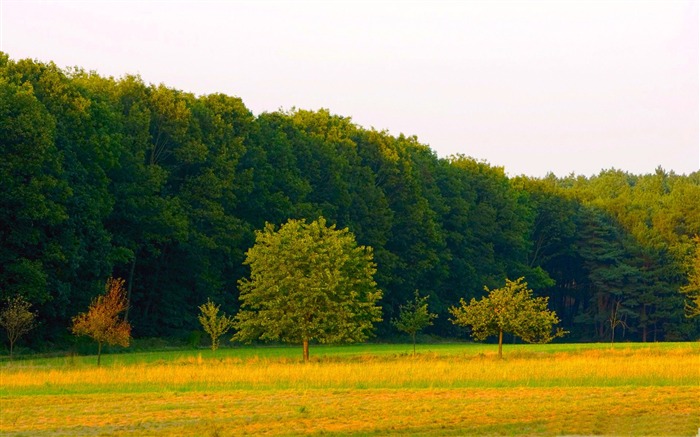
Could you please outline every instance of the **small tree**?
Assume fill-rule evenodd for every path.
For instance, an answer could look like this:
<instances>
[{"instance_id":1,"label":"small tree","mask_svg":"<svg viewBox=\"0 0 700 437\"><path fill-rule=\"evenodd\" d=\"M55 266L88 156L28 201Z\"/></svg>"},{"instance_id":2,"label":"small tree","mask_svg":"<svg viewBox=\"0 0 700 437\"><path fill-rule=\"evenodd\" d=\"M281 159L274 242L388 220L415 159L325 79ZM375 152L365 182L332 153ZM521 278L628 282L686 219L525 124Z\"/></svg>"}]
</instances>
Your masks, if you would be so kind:
<instances>
[{"instance_id":1,"label":"small tree","mask_svg":"<svg viewBox=\"0 0 700 437\"><path fill-rule=\"evenodd\" d=\"M255 245L247 251L245 263L250 266L250 277L239 280L241 311L236 315L234 340L249 341L257 339L303 344L303 361L309 361L309 343L312 339L322 343L362 341L370 335L374 322L381 321L381 307L375 305L382 295L373 279L376 269L373 261L371 248L357 245L353 234L347 229L338 230L333 226L326 226L326 221L322 217L308 224L303 220L290 220L277 230L270 223L261 231L257 231Z\"/></svg>"},{"instance_id":2,"label":"small tree","mask_svg":"<svg viewBox=\"0 0 700 437\"><path fill-rule=\"evenodd\" d=\"M456 325L471 326L471 336L476 340L481 341L492 335L498 335L498 356L502 359L503 332L511 333L530 343L546 343L559 336L563 336L567 332L560 329L552 332L553 325L557 324L559 320L555 313L547 309L548 297L532 298L532 290L527 288L527 283L523 282L524 277L514 281L507 280L503 288L491 290L485 287L489 295L478 301L474 299L467 305L464 299L460 299L460 307L452 307L449 311L455 318L450 320Z\"/></svg>"},{"instance_id":3,"label":"small tree","mask_svg":"<svg viewBox=\"0 0 700 437\"><path fill-rule=\"evenodd\" d=\"M200 312L198 318L204 329L209 335L211 339L211 347L213 352L217 351L219 344L219 338L227 332L233 325L234 319L223 313L219 316L219 311L220 305L215 305L209 298L206 304L199 306Z\"/></svg>"},{"instance_id":4,"label":"small tree","mask_svg":"<svg viewBox=\"0 0 700 437\"><path fill-rule=\"evenodd\" d=\"M128 347L131 336L131 327L129 323L119 317L120 313L124 312L128 307L124 285L124 280L119 278L109 278L105 285L106 292L93 300L87 312L80 314L73 319L72 332L76 335L82 335L89 336L98 343L98 367L100 364L102 347L104 343Z\"/></svg>"},{"instance_id":5,"label":"small tree","mask_svg":"<svg viewBox=\"0 0 700 437\"><path fill-rule=\"evenodd\" d=\"M400 310L399 319L392 319L392 324L399 330L411 335L413 343L413 353L415 356L416 350L416 334L421 331L426 327L432 325L432 320L438 316L428 311L428 296L420 297L417 289L414 294L414 300L400 306Z\"/></svg>"},{"instance_id":6,"label":"small tree","mask_svg":"<svg viewBox=\"0 0 700 437\"><path fill-rule=\"evenodd\" d=\"M21 295L8 299L6 308L0 312L0 325L6 330L10 346L10 359L13 360L13 350L15 342L22 336L35 327L35 320L36 314L30 311L31 304L25 300Z\"/></svg>"}]
</instances>

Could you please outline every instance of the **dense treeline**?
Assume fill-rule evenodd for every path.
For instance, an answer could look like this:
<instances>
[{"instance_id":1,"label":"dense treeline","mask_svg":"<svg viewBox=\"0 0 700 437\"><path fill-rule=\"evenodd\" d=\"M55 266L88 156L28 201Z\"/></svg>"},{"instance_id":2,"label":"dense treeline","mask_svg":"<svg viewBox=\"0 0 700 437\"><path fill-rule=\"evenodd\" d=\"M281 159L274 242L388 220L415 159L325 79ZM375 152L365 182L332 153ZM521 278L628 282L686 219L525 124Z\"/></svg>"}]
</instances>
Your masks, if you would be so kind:
<instances>
[{"instance_id":1,"label":"dense treeline","mask_svg":"<svg viewBox=\"0 0 700 437\"><path fill-rule=\"evenodd\" d=\"M320 216L353 232L359 244L372 246L378 269L376 279L384 294L380 336L396 335L389 321L398 317L399 306L412 298L416 289L429 297L430 309L440 315L428 332L444 336L463 335L449 321L447 309L462 298L482 297L484 286L500 287L505 279L524 276L537 295L548 296L571 340L609 340L612 316L621 321L616 338L648 341L696 338L700 331L697 320L684 317L683 287L694 250L693 236L700 233L700 171L684 177L661 170L642 176L611 170L594 177L507 178L503 170L461 155L443 160L414 137L396 136L355 126L349 118L332 115L324 110L265 113L255 117L238 98L217 94L197 97L168 87L144 84L139 77L105 78L77 69L68 71L30 60L14 61L0 52L0 182L0 297L23 296L35 305L41 322L34 343L59 341L69 334L70 319L87 308L109 276L125 278L130 308L127 315L136 337L165 336L182 338L198 327L197 308L210 297L229 313L238 311L237 280L247 273L242 263L255 233L267 221L278 225L290 218L316 219Z\"/></svg>"}]
</instances>

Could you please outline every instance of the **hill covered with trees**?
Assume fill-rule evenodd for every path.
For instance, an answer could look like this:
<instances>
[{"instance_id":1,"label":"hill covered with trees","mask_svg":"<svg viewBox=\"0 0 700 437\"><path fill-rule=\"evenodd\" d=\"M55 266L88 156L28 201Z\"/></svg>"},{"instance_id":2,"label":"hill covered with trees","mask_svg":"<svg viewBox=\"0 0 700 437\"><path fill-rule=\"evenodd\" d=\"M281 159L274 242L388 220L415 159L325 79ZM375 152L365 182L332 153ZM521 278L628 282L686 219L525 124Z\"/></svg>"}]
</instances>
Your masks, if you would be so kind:
<instances>
[{"instance_id":1,"label":"hill covered with trees","mask_svg":"<svg viewBox=\"0 0 700 437\"><path fill-rule=\"evenodd\" d=\"M232 315L239 309L237 281L248 273L242 261L254 241L254 231L269 222L279 226L290 218L314 220L320 216L354 234L359 244L373 247L384 322L379 327L379 337L397 335L390 321L399 317L399 308L420 291L438 317L425 332L445 336L465 335L450 323L447 308L503 284L504 279L524 277L537 296L546 296L572 341L610 340L613 321L620 320L615 339L644 341L694 339L700 334L699 318L687 318L682 288L688 285L700 232L700 172L682 176L658 168L654 174L636 175L609 169L594 177L507 177L503 169L462 155L442 159L416 138L363 128L325 110L277 112L254 116L239 98L218 94L196 96L161 85L146 85L139 77L107 78L78 69L66 70L31 60L14 61L0 52L0 298L21 295L34 305L40 322L32 341L38 345L64 341L71 318L85 310L110 276L125 278L130 307L127 316L135 337L185 337L198 327L197 308L210 298Z\"/></svg>"}]
</instances>

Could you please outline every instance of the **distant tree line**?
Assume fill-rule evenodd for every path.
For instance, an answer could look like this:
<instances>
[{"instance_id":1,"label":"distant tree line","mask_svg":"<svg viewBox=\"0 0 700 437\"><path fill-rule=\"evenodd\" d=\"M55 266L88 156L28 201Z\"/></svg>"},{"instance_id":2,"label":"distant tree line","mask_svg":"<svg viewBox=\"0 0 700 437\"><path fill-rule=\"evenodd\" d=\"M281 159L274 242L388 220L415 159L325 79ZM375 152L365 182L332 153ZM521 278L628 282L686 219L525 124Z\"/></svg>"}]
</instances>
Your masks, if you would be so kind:
<instances>
[{"instance_id":1,"label":"distant tree line","mask_svg":"<svg viewBox=\"0 0 700 437\"><path fill-rule=\"evenodd\" d=\"M536 297L547 297L570 341L610 340L613 329L618 329L615 339L649 341L695 339L700 332L699 317L691 318L697 291L697 263L700 228L700 172L681 176L659 168L654 174L636 175L609 169L593 177L506 177L504 170L462 155L442 159L416 138L363 128L325 110L252 114L240 99L220 94L197 96L160 85L147 85L137 75L116 79L30 60L15 61L0 52L0 297L5 300L21 296L38 314L32 341L35 348L68 341L71 321L103 292L106 277L123 278L128 308L124 315L135 337L184 337L199 328L198 307L210 298L228 314L239 314L239 281L251 273L244 257L255 241L255 231L293 219L319 219L353 233L358 245L372 247L383 319L376 334L381 338L397 335L391 320L401 320L400 307L413 299L418 289L437 316L425 333L443 336L463 336L465 332L451 323L448 309L503 285L505 278L524 278Z\"/></svg>"}]
</instances>

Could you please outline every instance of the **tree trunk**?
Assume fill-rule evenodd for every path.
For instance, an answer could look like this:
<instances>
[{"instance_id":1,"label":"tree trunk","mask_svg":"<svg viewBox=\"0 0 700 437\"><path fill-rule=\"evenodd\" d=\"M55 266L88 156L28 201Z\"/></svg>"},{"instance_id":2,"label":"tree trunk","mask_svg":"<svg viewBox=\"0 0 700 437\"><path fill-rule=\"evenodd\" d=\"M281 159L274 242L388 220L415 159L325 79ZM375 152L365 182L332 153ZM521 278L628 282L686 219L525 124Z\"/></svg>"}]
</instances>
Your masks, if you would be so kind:
<instances>
[{"instance_id":1,"label":"tree trunk","mask_svg":"<svg viewBox=\"0 0 700 437\"><path fill-rule=\"evenodd\" d=\"M161 254L156 262L156 268L155 273L153 276L153 290L160 290L159 279L163 264L167 264L168 249L168 245L164 244L161 250ZM148 296L144 305L142 314L147 320L150 313L150 309L153 305L156 298L156 293L150 292L146 295ZM159 302L156 299L156 308Z\"/></svg>"},{"instance_id":2,"label":"tree trunk","mask_svg":"<svg viewBox=\"0 0 700 437\"><path fill-rule=\"evenodd\" d=\"M303 358L305 363L309 361L309 341L308 339L304 339L303 342Z\"/></svg>"},{"instance_id":3,"label":"tree trunk","mask_svg":"<svg viewBox=\"0 0 700 437\"><path fill-rule=\"evenodd\" d=\"M413 345L413 354L415 357L416 351L416 332L412 333Z\"/></svg>"},{"instance_id":4,"label":"tree trunk","mask_svg":"<svg viewBox=\"0 0 700 437\"><path fill-rule=\"evenodd\" d=\"M499 359L503 358L502 357L502 353L503 335L503 329L499 330L499 336L498 355Z\"/></svg>"},{"instance_id":5,"label":"tree trunk","mask_svg":"<svg viewBox=\"0 0 700 437\"><path fill-rule=\"evenodd\" d=\"M131 304L132 287L135 269L137 257L137 251L134 252L134 257L131 264L129 274L128 284L127 289L127 305L124 316L124 320L128 322L129 311Z\"/></svg>"},{"instance_id":6,"label":"tree trunk","mask_svg":"<svg viewBox=\"0 0 700 437\"><path fill-rule=\"evenodd\" d=\"M10 360L13 361L13 352L14 340L10 339Z\"/></svg>"},{"instance_id":7,"label":"tree trunk","mask_svg":"<svg viewBox=\"0 0 700 437\"><path fill-rule=\"evenodd\" d=\"M615 332L615 327L613 326L611 330L611 345L614 344Z\"/></svg>"},{"instance_id":8,"label":"tree trunk","mask_svg":"<svg viewBox=\"0 0 700 437\"><path fill-rule=\"evenodd\" d=\"M101 356L102 342L98 342L98 359L97 364L99 368L101 361Z\"/></svg>"}]
</instances>

